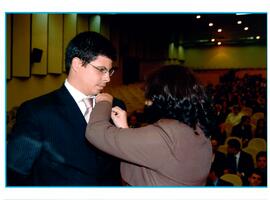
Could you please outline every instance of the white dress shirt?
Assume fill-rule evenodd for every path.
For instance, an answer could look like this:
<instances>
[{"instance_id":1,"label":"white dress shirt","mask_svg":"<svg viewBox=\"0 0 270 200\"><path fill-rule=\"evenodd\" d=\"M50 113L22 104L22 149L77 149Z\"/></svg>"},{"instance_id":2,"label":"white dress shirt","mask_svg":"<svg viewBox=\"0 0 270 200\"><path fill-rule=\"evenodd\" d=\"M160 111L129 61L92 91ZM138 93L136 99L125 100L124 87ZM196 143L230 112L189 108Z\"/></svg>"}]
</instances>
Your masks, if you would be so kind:
<instances>
[{"instance_id":1,"label":"white dress shirt","mask_svg":"<svg viewBox=\"0 0 270 200\"><path fill-rule=\"evenodd\" d=\"M239 161L240 155L240 150L236 155L235 153L236 161L236 166L238 170Z\"/></svg>"}]
</instances>

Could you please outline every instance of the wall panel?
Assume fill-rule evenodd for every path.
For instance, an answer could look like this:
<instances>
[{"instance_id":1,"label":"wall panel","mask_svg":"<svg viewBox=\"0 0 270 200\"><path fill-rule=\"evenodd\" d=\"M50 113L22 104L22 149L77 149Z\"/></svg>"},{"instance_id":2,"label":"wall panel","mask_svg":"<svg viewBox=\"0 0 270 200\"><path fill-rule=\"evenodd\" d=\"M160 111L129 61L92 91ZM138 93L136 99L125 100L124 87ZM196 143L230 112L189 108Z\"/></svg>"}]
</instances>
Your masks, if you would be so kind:
<instances>
[{"instance_id":1,"label":"wall panel","mask_svg":"<svg viewBox=\"0 0 270 200\"><path fill-rule=\"evenodd\" d=\"M32 17L32 41L31 47L32 45L32 53L34 48L36 48L42 50L42 54L40 62L36 62L32 63L31 68L31 74L42 75L46 75L47 73L47 50L48 22L48 14L33 14Z\"/></svg>"},{"instance_id":2,"label":"wall panel","mask_svg":"<svg viewBox=\"0 0 270 200\"><path fill-rule=\"evenodd\" d=\"M77 15L77 33L79 33L83 32L88 31L88 27L89 21L88 23L89 19L88 21L88 15Z\"/></svg>"},{"instance_id":3,"label":"wall panel","mask_svg":"<svg viewBox=\"0 0 270 200\"><path fill-rule=\"evenodd\" d=\"M12 23L12 15L8 14L10 15L6 15L6 21L7 19L6 24L7 29L6 40L6 56L7 54L6 61L6 77L7 79L11 79L11 48L12 42L11 44L12 31L12 27L11 29Z\"/></svg>"},{"instance_id":4,"label":"wall panel","mask_svg":"<svg viewBox=\"0 0 270 200\"><path fill-rule=\"evenodd\" d=\"M48 29L48 73L60 74L62 73L63 63L63 15L61 14L49 14Z\"/></svg>"},{"instance_id":5,"label":"wall panel","mask_svg":"<svg viewBox=\"0 0 270 200\"><path fill-rule=\"evenodd\" d=\"M100 33L101 27L101 16L99 15L92 15L94 16L90 16L89 21L89 30L92 31L99 33Z\"/></svg>"},{"instance_id":6,"label":"wall panel","mask_svg":"<svg viewBox=\"0 0 270 200\"><path fill-rule=\"evenodd\" d=\"M70 41L76 34L77 27L76 29L77 23L77 14L64 14L64 27L63 44L63 55L65 55L65 50L67 46ZM65 71L65 66L64 57L66 56L63 56L63 71Z\"/></svg>"},{"instance_id":7,"label":"wall panel","mask_svg":"<svg viewBox=\"0 0 270 200\"><path fill-rule=\"evenodd\" d=\"M13 15L13 30L12 37L13 41L12 56L12 75L15 77L30 77L30 38L31 32L30 34L31 15L29 14L15 14L17 15Z\"/></svg>"},{"instance_id":8,"label":"wall panel","mask_svg":"<svg viewBox=\"0 0 270 200\"><path fill-rule=\"evenodd\" d=\"M254 46L249 46L239 47L241 46L232 47L228 46L211 48L202 48L204 49L196 48L190 48L185 50L185 65L189 66L193 68L208 69L224 69L233 68L237 69L246 68L266 68L267 60L267 50L266 46L258 46L252 45Z\"/></svg>"}]
</instances>

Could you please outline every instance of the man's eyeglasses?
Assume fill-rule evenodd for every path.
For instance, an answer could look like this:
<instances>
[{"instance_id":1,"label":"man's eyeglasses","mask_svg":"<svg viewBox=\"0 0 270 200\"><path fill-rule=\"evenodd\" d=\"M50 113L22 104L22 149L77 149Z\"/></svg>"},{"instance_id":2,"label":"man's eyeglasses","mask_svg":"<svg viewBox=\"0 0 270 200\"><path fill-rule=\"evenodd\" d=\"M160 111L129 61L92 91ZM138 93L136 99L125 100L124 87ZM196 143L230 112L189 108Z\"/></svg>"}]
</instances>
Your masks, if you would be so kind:
<instances>
[{"instance_id":1,"label":"man's eyeglasses","mask_svg":"<svg viewBox=\"0 0 270 200\"><path fill-rule=\"evenodd\" d=\"M90 63L88 63L88 64L97 70L104 74L108 73L110 77L111 76L114 74L115 70L116 69L112 68L109 70L105 67L103 66L96 66Z\"/></svg>"}]
</instances>

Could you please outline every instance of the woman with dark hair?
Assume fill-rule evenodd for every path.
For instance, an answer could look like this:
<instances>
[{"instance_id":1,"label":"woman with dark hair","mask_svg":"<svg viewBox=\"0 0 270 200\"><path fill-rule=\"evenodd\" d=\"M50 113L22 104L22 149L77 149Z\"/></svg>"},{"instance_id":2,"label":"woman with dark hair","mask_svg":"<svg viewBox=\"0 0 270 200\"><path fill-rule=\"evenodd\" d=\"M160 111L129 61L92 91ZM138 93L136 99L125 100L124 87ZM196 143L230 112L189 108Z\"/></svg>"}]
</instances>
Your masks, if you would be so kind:
<instances>
[{"instance_id":1,"label":"woman with dark hair","mask_svg":"<svg viewBox=\"0 0 270 200\"><path fill-rule=\"evenodd\" d=\"M150 76L146 82L146 92L145 90L146 103L155 118L156 122L147 126L138 128L128 128L127 117L126 112L118 107L112 107L112 95L104 93L99 94L96 99L97 104L93 110L86 132L86 136L90 143L98 148L123 160L121 167L121 174L123 179L128 185L137 186L200 186L205 185L207 177L211 164L212 154L211 143L209 139L210 126L210 108L204 90L199 84L190 69L176 65L170 65L162 68ZM115 126L109 122L111 116Z\"/></svg>"}]
</instances>

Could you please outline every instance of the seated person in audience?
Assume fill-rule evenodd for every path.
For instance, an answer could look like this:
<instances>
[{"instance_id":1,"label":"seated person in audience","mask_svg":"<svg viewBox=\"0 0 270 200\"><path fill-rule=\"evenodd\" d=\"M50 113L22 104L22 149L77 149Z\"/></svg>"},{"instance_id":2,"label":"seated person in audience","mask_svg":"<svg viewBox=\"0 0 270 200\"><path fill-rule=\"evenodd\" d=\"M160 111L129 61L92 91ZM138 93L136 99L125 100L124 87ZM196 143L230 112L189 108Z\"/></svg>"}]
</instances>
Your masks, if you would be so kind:
<instances>
[{"instance_id":1,"label":"seated person in audience","mask_svg":"<svg viewBox=\"0 0 270 200\"><path fill-rule=\"evenodd\" d=\"M258 119L256 124L255 135L256 138L262 138L266 140L267 140L267 128L265 122L265 120L263 119Z\"/></svg>"},{"instance_id":2,"label":"seated person in audience","mask_svg":"<svg viewBox=\"0 0 270 200\"><path fill-rule=\"evenodd\" d=\"M224 164L226 160L226 158L225 154L219 151L218 150L219 145L219 141L214 135L212 138L211 136L212 152L212 162L211 166L217 171L218 171L217 174L222 175L223 175L224 168Z\"/></svg>"},{"instance_id":3,"label":"seated person in audience","mask_svg":"<svg viewBox=\"0 0 270 200\"><path fill-rule=\"evenodd\" d=\"M131 114L128 118L129 129L130 128L136 128L140 127L140 123L138 121L138 117L136 113L137 112L135 112L131 113Z\"/></svg>"},{"instance_id":4,"label":"seated person in audience","mask_svg":"<svg viewBox=\"0 0 270 200\"><path fill-rule=\"evenodd\" d=\"M258 169L263 175L262 184L263 186L267 186L267 153L264 151L260 151L256 156L256 169Z\"/></svg>"},{"instance_id":5,"label":"seated person in audience","mask_svg":"<svg viewBox=\"0 0 270 200\"><path fill-rule=\"evenodd\" d=\"M121 165L121 174L124 181L133 186L202 186L206 184L206 180L210 169L212 156L212 150L210 140L211 115L212 111L203 87L199 84L194 75L189 68L176 65L163 67L149 77L146 83L146 87L145 96L147 100L146 104L152 108L151 110L157 121L153 124L144 127L136 128L129 128L127 122L126 112L118 107L112 107L112 96L105 93L97 95L97 103L92 113L86 132L86 137L88 141L100 149L124 160ZM115 126L108 121L112 117Z\"/></svg>"},{"instance_id":6,"label":"seated person in audience","mask_svg":"<svg viewBox=\"0 0 270 200\"><path fill-rule=\"evenodd\" d=\"M226 138L226 133L224 129L223 131L223 123L224 123L226 118L228 114L226 111L227 109L224 108L222 104L216 103L214 107L215 108L214 113L214 121L213 119L214 128L213 133L214 133L216 138L218 139L220 144L223 144Z\"/></svg>"},{"instance_id":7,"label":"seated person in audience","mask_svg":"<svg viewBox=\"0 0 270 200\"><path fill-rule=\"evenodd\" d=\"M219 125L223 123L224 122L225 122L227 115L228 117L228 112L227 114L226 110L224 110L222 105L218 103L216 103L215 106L215 114L214 112L215 117L215 121L216 125Z\"/></svg>"},{"instance_id":8,"label":"seated person in audience","mask_svg":"<svg viewBox=\"0 0 270 200\"><path fill-rule=\"evenodd\" d=\"M248 186L262 186L263 177L263 173L259 170L258 169L254 169L249 175L247 180L247 184L244 185Z\"/></svg>"},{"instance_id":9,"label":"seated person in audience","mask_svg":"<svg viewBox=\"0 0 270 200\"><path fill-rule=\"evenodd\" d=\"M254 166L253 159L251 155L241 150L241 146L240 142L236 139L230 139L227 144L228 145L227 149L227 153L225 167L224 173L231 173L236 174L240 177L241 177L243 182L245 182L247 179L247 175L253 170Z\"/></svg>"},{"instance_id":10,"label":"seated person in audience","mask_svg":"<svg viewBox=\"0 0 270 200\"><path fill-rule=\"evenodd\" d=\"M210 171L208 175L206 186L230 186L234 185L219 178L223 175L223 172L217 167L219 166L213 165L212 164Z\"/></svg>"},{"instance_id":11,"label":"seated person in audience","mask_svg":"<svg viewBox=\"0 0 270 200\"><path fill-rule=\"evenodd\" d=\"M240 123L241 119L243 115L244 114L240 112L241 110L241 109L238 105L234 105L232 108L232 110L228 115L226 118L225 123L232 124L230 125L234 126Z\"/></svg>"},{"instance_id":12,"label":"seated person in audience","mask_svg":"<svg viewBox=\"0 0 270 200\"><path fill-rule=\"evenodd\" d=\"M242 148L246 147L247 146L249 141L252 137L252 128L250 122L250 117L248 116L242 116L240 123L232 128L232 131L231 136L235 136L240 138L241 140L242 138Z\"/></svg>"}]
</instances>

